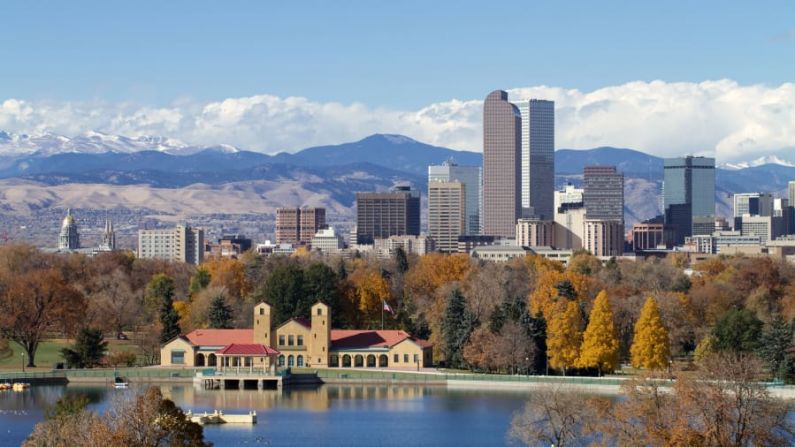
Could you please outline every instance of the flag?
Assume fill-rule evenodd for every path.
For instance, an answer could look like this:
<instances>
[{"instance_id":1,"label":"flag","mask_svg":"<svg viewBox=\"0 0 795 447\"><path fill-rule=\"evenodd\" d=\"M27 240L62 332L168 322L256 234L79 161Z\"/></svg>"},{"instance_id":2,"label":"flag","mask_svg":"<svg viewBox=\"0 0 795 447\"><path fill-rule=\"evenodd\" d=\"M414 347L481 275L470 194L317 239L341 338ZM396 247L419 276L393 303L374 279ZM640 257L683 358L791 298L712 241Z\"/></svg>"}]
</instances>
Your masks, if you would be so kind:
<instances>
[{"instance_id":1,"label":"flag","mask_svg":"<svg viewBox=\"0 0 795 447\"><path fill-rule=\"evenodd\" d=\"M389 305L386 301L383 301L383 310L392 314L394 314L394 310Z\"/></svg>"}]
</instances>

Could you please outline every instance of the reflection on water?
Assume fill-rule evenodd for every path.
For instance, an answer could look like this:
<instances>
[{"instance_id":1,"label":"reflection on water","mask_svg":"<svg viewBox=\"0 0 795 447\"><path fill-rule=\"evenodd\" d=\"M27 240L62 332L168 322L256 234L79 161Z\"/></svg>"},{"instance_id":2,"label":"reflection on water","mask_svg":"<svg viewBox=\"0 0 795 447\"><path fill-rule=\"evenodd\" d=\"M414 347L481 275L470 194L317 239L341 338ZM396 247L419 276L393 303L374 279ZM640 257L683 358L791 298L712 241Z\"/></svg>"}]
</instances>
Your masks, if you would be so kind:
<instances>
[{"instance_id":1,"label":"reflection on water","mask_svg":"<svg viewBox=\"0 0 795 447\"><path fill-rule=\"evenodd\" d=\"M205 428L206 437L218 446L237 445L268 445L291 446L317 445L332 446L465 446L506 445L505 439L512 413L523 405L525 393L454 391L445 388L407 385L329 385L280 391L260 390L207 390L186 384L158 384L164 395L185 409L201 412L219 409L231 413L257 410L259 423L253 426L211 426ZM43 419L44 409L66 393L81 393L90 396L92 410L103 412L112 398L140 391L143 386L133 386L128 390L116 390L100 386L82 385L34 387L24 393L0 393L0 445L19 445L35 424Z\"/></svg>"}]
</instances>

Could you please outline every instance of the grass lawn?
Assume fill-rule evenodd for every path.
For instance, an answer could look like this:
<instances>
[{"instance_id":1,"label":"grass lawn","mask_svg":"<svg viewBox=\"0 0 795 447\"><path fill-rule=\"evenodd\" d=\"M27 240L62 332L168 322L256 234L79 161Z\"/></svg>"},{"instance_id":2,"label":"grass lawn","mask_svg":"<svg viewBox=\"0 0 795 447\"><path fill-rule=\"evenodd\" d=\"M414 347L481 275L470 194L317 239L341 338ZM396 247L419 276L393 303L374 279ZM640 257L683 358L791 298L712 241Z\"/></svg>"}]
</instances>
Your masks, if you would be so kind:
<instances>
[{"instance_id":1,"label":"grass lawn","mask_svg":"<svg viewBox=\"0 0 795 447\"><path fill-rule=\"evenodd\" d=\"M71 339L51 339L43 342L38 347L35 358L36 368L31 369L26 367L26 370L44 370L48 371L54 368L55 363L63 361L60 351L63 348L71 346L75 341ZM22 371L22 354L24 351L19 345L13 342L9 342L9 346L12 351L12 355L0 358L0 370L5 371ZM112 340L105 339L108 341L108 352L117 351L137 351L137 347L128 341Z\"/></svg>"}]
</instances>

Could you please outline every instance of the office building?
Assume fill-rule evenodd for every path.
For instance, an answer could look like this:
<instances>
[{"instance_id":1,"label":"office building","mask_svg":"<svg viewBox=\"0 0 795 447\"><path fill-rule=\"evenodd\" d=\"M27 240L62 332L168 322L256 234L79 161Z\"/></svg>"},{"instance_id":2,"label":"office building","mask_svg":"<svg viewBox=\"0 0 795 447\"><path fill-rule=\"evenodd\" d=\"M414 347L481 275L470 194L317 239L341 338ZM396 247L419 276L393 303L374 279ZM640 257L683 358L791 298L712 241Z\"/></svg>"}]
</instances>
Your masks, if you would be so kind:
<instances>
[{"instance_id":1,"label":"office building","mask_svg":"<svg viewBox=\"0 0 795 447\"><path fill-rule=\"evenodd\" d=\"M276 222L275 235L277 244L283 244L304 245L309 243L317 231L325 227L325 208L278 208L276 211Z\"/></svg>"},{"instance_id":2,"label":"office building","mask_svg":"<svg viewBox=\"0 0 795 447\"><path fill-rule=\"evenodd\" d=\"M612 220L623 222L624 218L624 175L616 170L616 166L585 166L584 173L583 203L585 207L587 219Z\"/></svg>"},{"instance_id":3,"label":"office building","mask_svg":"<svg viewBox=\"0 0 795 447\"><path fill-rule=\"evenodd\" d=\"M521 117L521 155L520 159L521 173L521 198L522 216L527 217L533 217L545 220L553 220L554 166L554 101L531 99L514 103L518 109Z\"/></svg>"},{"instance_id":4,"label":"office building","mask_svg":"<svg viewBox=\"0 0 795 447\"><path fill-rule=\"evenodd\" d=\"M788 202L790 206L795 206L795 180L793 180L788 182Z\"/></svg>"},{"instance_id":5,"label":"office building","mask_svg":"<svg viewBox=\"0 0 795 447\"><path fill-rule=\"evenodd\" d=\"M782 217L770 216L757 216L746 214L739 218L740 224L740 232L742 236L758 236L763 244L784 234L784 220Z\"/></svg>"},{"instance_id":6,"label":"office building","mask_svg":"<svg viewBox=\"0 0 795 447\"><path fill-rule=\"evenodd\" d=\"M655 223L646 222L633 225L632 232L633 250L648 250L662 248L671 248L673 237L673 230L668 226L662 223Z\"/></svg>"},{"instance_id":7,"label":"office building","mask_svg":"<svg viewBox=\"0 0 795 447\"><path fill-rule=\"evenodd\" d=\"M179 225L173 228L142 230L138 231L138 257L160 259L182 262L198 265L204 260L204 230L184 225Z\"/></svg>"},{"instance_id":8,"label":"office building","mask_svg":"<svg viewBox=\"0 0 795 447\"><path fill-rule=\"evenodd\" d=\"M483 122L483 234L510 238L514 236L516 220L521 216L521 172L520 168L521 148L521 119L519 111L516 106L508 102L508 94L504 91L498 90L490 93L484 101Z\"/></svg>"},{"instance_id":9,"label":"office building","mask_svg":"<svg viewBox=\"0 0 795 447\"><path fill-rule=\"evenodd\" d=\"M465 235L475 235L480 234L481 218L482 184L482 168L475 166L459 166L451 159L444 162L440 165L432 165L428 167L428 182L451 182L456 181L460 182L464 185L465 193Z\"/></svg>"},{"instance_id":10,"label":"office building","mask_svg":"<svg viewBox=\"0 0 795 447\"><path fill-rule=\"evenodd\" d=\"M248 250L252 248L252 241L241 234L228 234L222 236L218 241L218 243L211 246L208 255L213 256L231 258L237 258Z\"/></svg>"},{"instance_id":11,"label":"office building","mask_svg":"<svg viewBox=\"0 0 795 447\"><path fill-rule=\"evenodd\" d=\"M763 216L770 216L773 212L773 205L774 199L771 193L760 193L742 193L734 194L733 199L733 216L736 218L741 217L745 214Z\"/></svg>"},{"instance_id":12,"label":"office building","mask_svg":"<svg viewBox=\"0 0 795 447\"><path fill-rule=\"evenodd\" d=\"M600 257L622 256L624 245L623 232L623 223L615 220L606 220L586 219L584 223L583 238L583 248L595 256Z\"/></svg>"},{"instance_id":13,"label":"office building","mask_svg":"<svg viewBox=\"0 0 795 447\"><path fill-rule=\"evenodd\" d=\"M694 228L694 222L701 222L704 218L711 217L714 221L715 211L715 158L687 156L688 157L669 158L664 160L663 206L665 214L665 223L675 228L675 245L681 245L686 237L705 230L704 226L699 224Z\"/></svg>"},{"instance_id":14,"label":"office building","mask_svg":"<svg viewBox=\"0 0 795 447\"><path fill-rule=\"evenodd\" d=\"M434 240L438 251L451 253L457 251L457 244L459 236L464 235L466 227L466 194L465 185L459 181L446 182L430 181L428 188L428 233Z\"/></svg>"},{"instance_id":15,"label":"office building","mask_svg":"<svg viewBox=\"0 0 795 447\"><path fill-rule=\"evenodd\" d=\"M312 250L315 250L325 254L332 253L337 253L346 247L342 236L336 233L333 227L328 227L319 230L313 237L311 240L311 246Z\"/></svg>"},{"instance_id":16,"label":"office building","mask_svg":"<svg viewBox=\"0 0 795 447\"><path fill-rule=\"evenodd\" d=\"M406 186L399 186L388 192L356 192L357 215L356 234L356 244L372 244L374 239L381 239L399 235L420 235L420 199L419 192Z\"/></svg>"},{"instance_id":17,"label":"office building","mask_svg":"<svg viewBox=\"0 0 795 447\"><path fill-rule=\"evenodd\" d=\"M515 236L517 245L527 247L549 247L555 245L555 222L533 218L520 218L517 223Z\"/></svg>"},{"instance_id":18,"label":"office building","mask_svg":"<svg viewBox=\"0 0 795 447\"><path fill-rule=\"evenodd\" d=\"M568 185L561 190L556 192L555 197L555 212L554 219L555 223L554 234L555 240L552 246L561 249L577 250L582 248L583 233L586 210L584 206L583 199L584 190Z\"/></svg>"},{"instance_id":19,"label":"office building","mask_svg":"<svg viewBox=\"0 0 795 447\"><path fill-rule=\"evenodd\" d=\"M375 239L373 243L373 249L385 258L389 258L393 256L396 249L401 247L406 254L424 255L435 250L435 244L433 239L425 235L415 236L393 236L383 239Z\"/></svg>"},{"instance_id":20,"label":"office building","mask_svg":"<svg viewBox=\"0 0 795 447\"><path fill-rule=\"evenodd\" d=\"M731 252L735 247L748 246L762 246L762 241L760 236L754 235L743 235L738 231L717 231L710 235L695 235L686 238L684 246L688 250L708 254L719 254L722 252Z\"/></svg>"}]
</instances>

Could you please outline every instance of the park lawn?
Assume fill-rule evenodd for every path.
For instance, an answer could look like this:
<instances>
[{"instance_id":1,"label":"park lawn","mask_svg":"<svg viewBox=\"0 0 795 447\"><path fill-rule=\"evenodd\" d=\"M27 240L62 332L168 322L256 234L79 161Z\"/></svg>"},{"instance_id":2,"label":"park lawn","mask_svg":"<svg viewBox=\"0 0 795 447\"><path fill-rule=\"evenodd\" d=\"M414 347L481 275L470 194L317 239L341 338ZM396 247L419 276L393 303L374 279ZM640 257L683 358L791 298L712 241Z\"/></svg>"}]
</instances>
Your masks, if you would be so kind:
<instances>
[{"instance_id":1,"label":"park lawn","mask_svg":"<svg viewBox=\"0 0 795 447\"><path fill-rule=\"evenodd\" d=\"M37 350L35 358L36 368L26 368L26 370L43 371L48 371L53 369L56 363L63 362L61 355L61 349L72 346L75 340L69 339L50 339L41 343ZM9 346L12 351L12 355L0 358L0 370L5 371L22 371L22 354L24 351L19 345L13 342L9 342ZM106 339L108 342L108 353L115 351L133 351L138 353L138 348L128 341L124 341L112 339Z\"/></svg>"}]
</instances>

